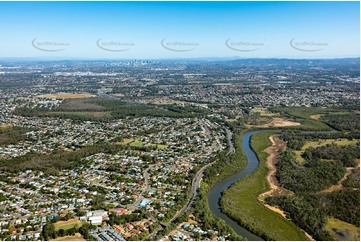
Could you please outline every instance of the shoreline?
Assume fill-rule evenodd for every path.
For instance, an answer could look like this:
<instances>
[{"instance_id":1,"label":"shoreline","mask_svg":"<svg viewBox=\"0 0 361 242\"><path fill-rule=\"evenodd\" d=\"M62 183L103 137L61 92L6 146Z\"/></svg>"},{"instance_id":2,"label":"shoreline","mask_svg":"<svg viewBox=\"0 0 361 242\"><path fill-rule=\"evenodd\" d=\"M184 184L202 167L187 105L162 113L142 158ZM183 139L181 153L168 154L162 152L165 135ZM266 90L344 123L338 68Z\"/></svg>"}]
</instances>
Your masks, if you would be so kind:
<instances>
[{"instance_id":1,"label":"shoreline","mask_svg":"<svg viewBox=\"0 0 361 242\"><path fill-rule=\"evenodd\" d=\"M284 211L277 207L272 206L268 204L264 201L266 197L277 195L290 195L294 193L284 188L280 187L277 180L275 176L277 171L276 166L278 158L278 151L286 147L286 142L282 141L275 135L270 135L269 139L273 144L264 150L268 155L266 165L269 171L266 177L266 179L269 185L269 190L265 192L260 194L257 199L267 208L279 214L286 219L289 220L286 215ZM311 241L315 241L309 233L300 228L305 234L307 238Z\"/></svg>"}]
</instances>

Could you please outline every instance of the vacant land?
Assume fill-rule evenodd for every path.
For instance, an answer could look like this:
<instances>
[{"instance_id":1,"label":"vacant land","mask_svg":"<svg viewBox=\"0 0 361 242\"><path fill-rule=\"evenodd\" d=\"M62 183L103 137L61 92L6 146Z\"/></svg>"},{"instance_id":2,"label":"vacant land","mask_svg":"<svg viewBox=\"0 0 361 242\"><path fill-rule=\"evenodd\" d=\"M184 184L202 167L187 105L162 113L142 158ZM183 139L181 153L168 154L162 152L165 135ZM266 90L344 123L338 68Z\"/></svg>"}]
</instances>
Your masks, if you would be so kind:
<instances>
[{"instance_id":1,"label":"vacant land","mask_svg":"<svg viewBox=\"0 0 361 242\"><path fill-rule=\"evenodd\" d=\"M259 195L258 199L268 208L278 213L282 216L286 218L286 216L284 212L278 208L271 206L264 202L265 198L269 196L276 195L289 195L293 193L279 186L279 182L277 180L275 176L276 174L276 165L278 157L278 151L282 149L286 146L285 142L280 140L277 136L273 135L269 137L269 138L272 143L272 146L270 146L263 151L270 155L267 157L267 162L266 164L269 170L268 174L266 178L267 181L269 185L269 190Z\"/></svg>"},{"instance_id":2,"label":"vacant land","mask_svg":"<svg viewBox=\"0 0 361 242\"><path fill-rule=\"evenodd\" d=\"M52 241L86 241L82 236L80 233L75 233L75 235L73 236L69 236L59 237L53 240L49 240Z\"/></svg>"},{"instance_id":3,"label":"vacant land","mask_svg":"<svg viewBox=\"0 0 361 242\"><path fill-rule=\"evenodd\" d=\"M76 99L87 98L93 97L97 96L89 93L82 93L78 94L70 93L57 93L55 94L47 94L38 96L38 97L43 98L47 98L64 99Z\"/></svg>"},{"instance_id":4,"label":"vacant land","mask_svg":"<svg viewBox=\"0 0 361 242\"><path fill-rule=\"evenodd\" d=\"M127 138L125 139L124 139L120 142L116 142L119 144L126 145L134 141L135 140L131 138Z\"/></svg>"},{"instance_id":5,"label":"vacant land","mask_svg":"<svg viewBox=\"0 0 361 242\"><path fill-rule=\"evenodd\" d=\"M54 226L55 226L55 230L59 230L62 229L67 230L77 226L80 227L82 226L83 222L82 223L79 219L75 218L74 219L70 219L66 221L60 221L55 223Z\"/></svg>"},{"instance_id":6,"label":"vacant land","mask_svg":"<svg viewBox=\"0 0 361 242\"><path fill-rule=\"evenodd\" d=\"M266 161L268 156L263 150L272 145L268 137L273 133L267 132L256 134L252 137L251 143L253 148L256 152L260 160L260 165L255 172L236 183L232 187L227 190L222 198L221 203L224 212L247 228L268 240L307 240L307 238L303 232L293 223L267 208L258 200L258 196L269 189L268 183L266 177L268 173L268 169L266 165Z\"/></svg>"},{"instance_id":7,"label":"vacant land","mask_svg":"<svg viewBox=\"0 0 361 242\"><path fill-rule=\"evenodd\" d=\"M313 119L318 120L325 114L317 114L313 115L310 115L310 118Z\"/></svg>"},{"instance_id":8,"label":"vacant land","mask_svg":"<svg viewBox=\"0 0 361 242\"><path fill-rule=\"evenodd\" d=\"M332 127L339 130L352 130L359 129L359 114L354 111L350 110L341 111L337 109L327 108L305 107L280 107L276 108L270 108L271 112L277 112L281 115L292 119L302 124L296 129L311 130L331 130L331 126Z\"/></svg>"},{"instance_id":9,"label":"vacant land","mask_svg":"<svg viewBox=\"0 0 361 242\"><path fill-rule=\"evenodd\" d=\"M296 122L290 121L284 118L280 118L276 117L275 118L271 118L273 119L269 122L265 124L257 125L249 125L250 128L264 128L279 127L283 127L298 126L302 124L298 122Z\"/></svg>"},{"instance_id":10,"label":"vacant land","mask_svg":"<svg viewBox=\"0 0 361 242\"><path fill-rule=\"evenodd\" d=\"M360 141L355 139L354 140L344 139L321 139L317 141L310 141L305 143L300 151L292 151L295 153L297 161L301 162L300 163L300 164L304 163L304 159L302 157L303 151L304 153L306 149L310 147L316 148L317 147L323 146L325 145L334 143L338 145L343 146L354 144L358 144L356 143Z\"/></svg>"},{"instance_id":11,"label":"vacant land","mask_svg":"<svg viewBox=\"0 0 361 242\"><path fill-rule=\"evenodd\" d=\"M94 111L92 112L106 111L106 107L96 104L97 100L101 100L98 98L83 98L79 99L65 99L57 109L59 111Z\"/></svg>"},{"instance_id":12,"label":"vacant land","mask_svg":"<svg viewBox=\"0 0 361 242\"><path fill-rule=\"evenodd\" d=\"M274 116L278 114L274 113L270 113L268 109L266 108L253 108L251 112L258 113L256 112L260 113L261 116Z\"/></svg>"},{"instance_id":13,"label":"vacant land","mask_svg":"<svg viewBox=\"0 0 361 242\"><path fill-rule=\"evenodd\" d=\"M359 241L360 239L360 228L356 227L356 226L334 218L328 218L326 225L326 230L333 236L335 240L348 241Z\"/></svg>"},{"instance_id":14,"label":"vacant land","mask_svg":"<svg viewBox=\"0 0 361 242\"><path fill-rule=\"evenodd\" d=\"M127 139L123 139L121 142L117 142L117 144L126 145L130 145L132 147L154 147L158 149L159 150L163 150L167 148L168 148L168 146L163 144L155 144L143 142L139 140L135 140L131 138L125 138Z\"/></svg>"}]
</instances>

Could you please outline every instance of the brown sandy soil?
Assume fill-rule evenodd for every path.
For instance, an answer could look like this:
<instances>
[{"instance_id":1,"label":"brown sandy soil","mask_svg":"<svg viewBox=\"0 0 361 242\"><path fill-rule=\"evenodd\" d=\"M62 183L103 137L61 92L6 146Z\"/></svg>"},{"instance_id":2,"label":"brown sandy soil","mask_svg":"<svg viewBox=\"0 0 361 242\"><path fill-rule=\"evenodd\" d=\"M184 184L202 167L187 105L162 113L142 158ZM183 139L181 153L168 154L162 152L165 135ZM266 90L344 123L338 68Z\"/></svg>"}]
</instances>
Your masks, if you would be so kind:
<instances>
[{"instance_id":1,"label":"brown sandy soil","mask_svg":"<svg viewBox=\"0 0 361 242\"><path fill-rule=\"evenodd\" d=\"M301 125L300 123L296 122L290 121L284 118L272 118L272 121L268 123L260 125L246 125L250 128L254 127L259 128L263 128L278 127L282 127L297 126Z\"/></svg>"},{"instance_id":2,"label":"brown sandy soil","mask_svg":"<svg viewBox=\"0 0 361 242\"><path fill-rule=\"evenodd\" d=\"M66 221L59 221L55 223L55 225L60 226L66 224L75 223L80 222L80 220L76 218L71 218L73 219L70 219Z\"/></svg>"},{"instance_id":3,"label":"brown sandy soil","mask_svg":"<svg viewBox=\"0 0 361 242\"><path fill-rule=\"evenodd\" d=\"M53 240L49 240L52 241L86 241L82 236L80 233L75 233L75 235L73 236L69 236L59 237Z\"/></svg>"},{"instance_id":4,"label":"brown sandy soil","mask_svg":"<svg viewBox=\"0 0 361 242\"><path fill-rule=\"evenodd\" d=\"M314 115L310 115L311 120L312 119L318 120L322 117L320 116L324 116L324 114L316 114Z\"/></svg>"},{"instance_id":5,"label":"brown sandy soil","mask_svg":"<svg viewBox=\"0 0 361 242\"><path fill-rule=\"evenodd\" d=\"M275 176L276 174L276 165L278 157L278 151L283 148L285 147L285 142L279 140L277 136L273 135L269 137L271 142L272 142L272 146L268 147L264 151L269 154L268 158L267 159L267 166L269 170L269 172L266 178L269 184L270 188L271 189L259 195L258 199L268 208L278 213L284 217L286 217L283 211L275 207L273 207L265 203L264 201L266 197L274 195L289 195L293 193L279 186L279 184Z\"/></svg>"},{"instance_id":6,"label":"brown sandy soil","mask_svg":"<svg viewBox=\"0 0 361 242\"><path fill-rule=\"evenodd\" d=\"M269 154L267 161L267 166L269 170L266 178L271 189L263 193L258 196L258 200L266 207L271 210L279 214L283 217L287 219L286 215L283 210L276 207L271 206L264 202L265 198L269 196L280 195L291 195L292 192L284 188L280 187L278 182L275 176L276 174L276 165L278 157L278 151L282 149L286 146L285 142L280 140L276 135L269 136L269 138L273 145L269 147L264 150L264 151ZM314 241L314 239L307 232L303 231L309 240Z\"/></svg>"},{"instance_id":7,"label":"brown sandy soil","mask_svg":"<svg viewBox=\"0 0 361 242\"><path fill-rule=\"evenodd\" d=\"M58 93L56 94L52 94L40 95L37 97L44 98L49 98L66 99L70 99L83 98L88 98L97 96L89 93L74 94L72 93Z\"/></svg>"}]
</instances>

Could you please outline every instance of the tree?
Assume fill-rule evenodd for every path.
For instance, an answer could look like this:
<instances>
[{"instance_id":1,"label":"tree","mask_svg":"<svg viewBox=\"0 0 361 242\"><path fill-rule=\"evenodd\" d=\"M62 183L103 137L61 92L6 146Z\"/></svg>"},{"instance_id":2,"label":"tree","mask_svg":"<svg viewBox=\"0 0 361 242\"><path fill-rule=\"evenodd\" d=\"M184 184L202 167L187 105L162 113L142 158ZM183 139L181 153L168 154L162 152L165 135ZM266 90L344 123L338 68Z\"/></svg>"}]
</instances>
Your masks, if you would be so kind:
<instances>
[{"instance_id":1,"label":"tree","mask_svg":"<svg viewBox=\"0 0 361 242\"><path fill-rule=\"evenodd\" d=\"M47 222L44 226L42 232L42 234L45 240L54 239L57 237L57 233L56 233L54 224L53 224L49 222Z\"/></svg>"}]
</instances>

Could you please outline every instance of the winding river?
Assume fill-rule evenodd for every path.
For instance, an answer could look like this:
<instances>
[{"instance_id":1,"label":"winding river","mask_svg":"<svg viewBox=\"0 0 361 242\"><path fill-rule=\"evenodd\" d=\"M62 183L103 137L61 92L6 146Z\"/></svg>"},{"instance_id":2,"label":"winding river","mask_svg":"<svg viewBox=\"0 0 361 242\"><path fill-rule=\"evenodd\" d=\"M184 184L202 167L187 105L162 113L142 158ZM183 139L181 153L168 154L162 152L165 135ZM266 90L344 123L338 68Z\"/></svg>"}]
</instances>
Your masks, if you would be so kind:
<instances>
[{"instance_id":1,"label":"winding river","mask_svg":"<svg viewBox=\"0 0 361 242\"><path fill-rule=\"evenodd\" d=\"M259 163L257 156L251 147L250 142L252 135L257 133L269 131L278 132L276 133L283 132L280 130L254 130L245 132L243 135L242 138L242 148L245 153L247 160L247 164L245 168L241 171L215 185L210 191L208 195L208 203L211 210L216 217L220 218L226 222L237 234L248 240L253 241L263 241L263 239L255 234L254 234L238 224L238 223L230 218L225 214L221 210L220 203L221 197L223 192L228 188L235 182L239 180L252 173L258 167ZM335 133L339 131L334 130L329 131L302 131L300 132L306 134L317 133Z\"/></svg>"},{"instance_id":2,"label":"winding river","mask_svg":"<svg viewBox=\"0 0 361 242\"><path fill-rule=\"evenodd\" d=\"M259 161L255 153L251 148L250 143L251 136L254 134L267 131L268 130L257 130L253 131L249 131L243 134L242 141L242 148L246 155L247 159L247 164L245 168L241 171L215 185L210 191L208 195L208 200L209 206L211 210L216 217L220 218L230 225L235 232L244 238L251 241L260 241L264 239L254 234L241 226L235 221L230 218L225 214L221 211L220 202L221 197L223 192L228 188L235 182L252 173L259 165Z\"/></svg>"}]
</instances>

